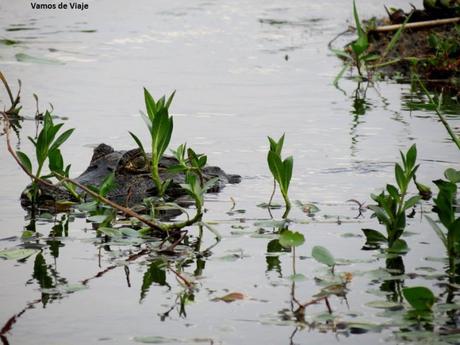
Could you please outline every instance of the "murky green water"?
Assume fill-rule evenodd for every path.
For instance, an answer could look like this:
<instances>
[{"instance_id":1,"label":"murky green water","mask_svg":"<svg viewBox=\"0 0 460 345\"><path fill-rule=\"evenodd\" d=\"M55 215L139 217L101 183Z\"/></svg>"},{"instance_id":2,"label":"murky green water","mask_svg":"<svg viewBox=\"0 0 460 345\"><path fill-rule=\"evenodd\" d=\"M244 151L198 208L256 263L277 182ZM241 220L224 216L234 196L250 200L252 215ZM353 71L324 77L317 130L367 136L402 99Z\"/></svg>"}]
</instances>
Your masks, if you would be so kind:
<instances>
[{"instance_id":1,"label":"murky green water","mask_svg":"<svg viewBox=\"0 0 460 345\"><path fill-rule=\"evenodd\" d=\"M48 268L43 276L34 277L34 256L22 262L0 261L0 325L45 293L47 297L20 316L6 337L11 344L129 344L134 342L232 344L307 344L398 342L392 335L398 324L380 331L357 335L340 329L341 322L363 322L388 325L396 321L382 310L368 306L368 302L385 300L382 283L396 279L378 272L386 264L376 251L363 251L362 228L381 228L367 210L361 218L350 198L370 203L369 194L393 180L394 161L399 160L399 152L416 142L421 166L416 177L429 186L448 167L458 168L458 152L432 111L408 109L409 86L385 81L368 88L363 112L353 96L357 84L350 79L340 82L345 94L331 85L341 63L327 51L327 42L351 22L351 3L344 1L309 2L305 1L137 1L135 5L122 1L89 1L89 11L31 10L29 2L0 0L0 37L19 41L18 45L0 46L0 67L13 86L16 78L22 81L23 114L35 114L33 92L39 96L41 111L51 102L56 114L67 118L66 125L77 129L62 150L76 176L86 169L94 146L102 141L120 150L134 147L128 129L146 139L148 134L137 111L143 108L142 87L147 87L155 96L178 90L171 112L176 116L171 148L185 141L199 152L207 152L209 162L244 177L241 184L229 186L220 194L208 196L206 217L223 237L209 256L197 261L192 255L185 271L196 279L196 290L182 311L180 300L186 290L169 270L165 278L169 286L154 283L145 292L145 275L154 257L144 256L127 264L124 259L140 249L130 244L103 246L88 222L78 218L70 222L68 237L46 244L53 223L41 220L36 228L44 237L43 257ZM279 261L267 255L267 244L276 237L272 228L256 224L260 219L270 219L267 211L255 206L268 200L273 183L266 165L267 135L277 137L286 132L285 150L295 158L294 176L291 187L291 199L317 203L320 211L313 219L294 206L290 228L303 233L307 242L297 250L297 271L307 279L295 283L296 298L306 303L322 289L316 278L327 275L327 270L309 256L314 245L326 246L337 258L352 260L335 271L354 273L346 297L330 297L334 320L326 323L324 303L306 308L306 323L296 323L291 314L291 253L279 254ZM406 274L400 283L406 286L425 285L443 298L443 262L425 259L444 257L444 248L418 210L408 227L410 252L403 257ZM0 201L1 239L20 235L28 221L17 199L28 181L10 157L1 138ZM27 137L35 132L35 121L24 121L18 144L25 152L32 152ZM363 18L383 13L380 0L359 4ZM246 298L230 303L212 301L231 292L241 292ZM84 290L79 283L112 265L120 266L87 283ZM0 241L0 249L21 245L23 241L16 237ZM214 235L205 231L202 249L215 244ZM45 277L56 290L39 290ZM7 106L8 98L2 93L0 106ZM185 260L186 255L170 259L171 263ZM238 212L229 212L234 198ZM453 113L449 118L455 128L457 119ZM274 217L280 218L283 210L277 210ZM129 282L124 266L129 267Z\"/></svg>"}]
</instances>

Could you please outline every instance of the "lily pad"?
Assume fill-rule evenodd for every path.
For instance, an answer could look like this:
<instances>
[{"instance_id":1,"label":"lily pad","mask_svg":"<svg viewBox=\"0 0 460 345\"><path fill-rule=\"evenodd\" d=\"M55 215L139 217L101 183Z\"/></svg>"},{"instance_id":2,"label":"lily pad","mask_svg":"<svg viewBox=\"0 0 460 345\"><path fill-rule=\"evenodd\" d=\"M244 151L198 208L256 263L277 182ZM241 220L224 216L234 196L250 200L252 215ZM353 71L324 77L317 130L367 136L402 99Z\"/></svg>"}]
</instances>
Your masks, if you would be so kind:
<instances>
[{"instance_id":1,"label":"lily pad","mask_svg":"<svg viewBox=\"0 0 460 345\"><path fill-rule=\"evenodd\" d=\"M336 262L333 256L329 251L329 250L321 246L314 246L312 250L312 257L319 262L331 267L335 266Z\"/></svg>"},{"instance_id":2,"label":"lily pad","mask_svg":"<svg viewBox=\"0 0 460 345\"><path fill-rule=\"evenodd\" d=\"M8 249L0 250L0 258L3 258L9 260L21 260L26 258L32 255L36 254L41 251L36 249L20 248L21 249L14 248L10 248L12 249Z\"/></svg>"},{"instance_id":3,"label":"lily pad","mask_svg":"<svg viewBox=\"0 0 460 345\"><path fill-rule=\"evenodd\" d=\"M367 306L372 308L383 309L396 310L403 309L403 305L399 303L388 301L381 300L377 300L375 301L371 301L365 304Z\"/></svg>"},{"instance_id":4,"label":"lily pad","mask_svg":"<svg viewBox=\"0 0 460 345\"><path fill-rule=\"evenodd\" d=\"M298 232L293 232L287 229L282 231L279 238L279 242L282 246L286 248L295 247L302 245L305 241L305 239L304 235Z\"/></svg>"},{"instance_id":5,"label":"lily pad","mask_svg":"<svg viewBox=\"0 0 460 345\"><path fill-rule=\"evenodd\" d=\"M64 64L64 63L58 60L32 56L24 53L19 53L15 55L16 60L20 62L32 63L43 64L47 64L60 65Z\"/></svg>"}]
</instances>

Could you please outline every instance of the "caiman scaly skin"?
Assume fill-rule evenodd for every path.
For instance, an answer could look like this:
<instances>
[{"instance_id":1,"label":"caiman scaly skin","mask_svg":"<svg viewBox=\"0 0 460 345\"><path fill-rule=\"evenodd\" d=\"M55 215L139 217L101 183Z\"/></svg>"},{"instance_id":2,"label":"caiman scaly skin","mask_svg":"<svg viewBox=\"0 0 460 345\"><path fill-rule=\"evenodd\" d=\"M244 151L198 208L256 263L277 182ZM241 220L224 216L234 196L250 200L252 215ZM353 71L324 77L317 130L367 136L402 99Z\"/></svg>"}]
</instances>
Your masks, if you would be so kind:
<instances>
[{"instance_id":1,"label":"caiman scaly skin","mask_svg":"<svg viewBox=\"0 0 460 345\"><path fill-rule=\"evenodd\" d=\"M150 174L150 155L147 153L147 163L139 148L127 151L115 151L110 145L100 144L94 150L92 158L88 168L74 180L86 186L99 186L107 175L114 172L115 180L115 188L108 193L107 197L111 200L124 206L132 206L140 203L146 198L158 195ZM185 177L184 173L170 173L167 168L178 163L174 157L164 156L159 163L160 176L162 180L171 179L171 182L166 192L166 199L175 200L180 197L186 195L186 191L179 185L184 183ZM215 185L209 192L218 192L228 183L232 184L241 182L241 177L237 175L227 174L220 168L215 166L205 166L203 170L203 176L205 180L215 177L219 178ZM49 205L58 200L73 200L72 196L61 186L51 186L40 184L39 205ZM23 207L30 207L30 202L26 194L27 189L21 194L21 203Z\"/></svg>"}]
</instances>

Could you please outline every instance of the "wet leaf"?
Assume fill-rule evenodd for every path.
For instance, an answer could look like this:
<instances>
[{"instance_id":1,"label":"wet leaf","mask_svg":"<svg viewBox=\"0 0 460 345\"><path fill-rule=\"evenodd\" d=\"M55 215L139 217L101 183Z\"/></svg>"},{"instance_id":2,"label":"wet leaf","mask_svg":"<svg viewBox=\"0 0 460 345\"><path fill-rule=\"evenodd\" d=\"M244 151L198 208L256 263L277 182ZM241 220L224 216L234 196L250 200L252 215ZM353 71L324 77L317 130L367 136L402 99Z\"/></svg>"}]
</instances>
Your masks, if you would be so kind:
<instances>
[{"instance_id":1,"label":"wet leaf","mask_svg":"<svg viewBox=\"0 0 460 345\"><path fill-rule=\"evenodd\" d=\"M334 264L336 264L335 260L333 256L329 251L329 250L321 246L314 246L312 250L312 257L319 262L331 267L336 265Z\"/></svg>"},{"instance_id":2,"label":"wet leaf","mask_svg":"<svg viewBox=\"0 0 460 345\"><path fill-rule=\"evenodd\" d=\"M231 293L230 293L221 297L214 298L212 301L222 301L228 303L235 302L233 301L241 300L245 299L245 295L239 292L233 292Z\"/></svg>"},{"instance_id":3,"label":"wet leaf","mask_svg":"<svg viewBox=\"0 0 460 345\"><path fill-rule=\"evenodd\" d=\"M293 232L289 230L285 229L287 230L284 230L280 233L279 242L282 246L287 248L296 247L302 245L305 241L304 235L298 232Z\"/></svg>"},{"instance_id":4,"label":"wet leaf","mask_svg":"<svg viewBox=\"0 0 460 345\"><path fill-rule=\"evenodd\" d=\"M368 243L372 243L385 242L387 241L387 238L382 234L378 231L371 229L362 229L362 231L364 234Z\"/></svg>"},{"instance_id":5,"label":"wet leaf","mask_svg":"<svg viewBox=\"0 0 460 345\"><path fill-rule=\"evenodd\" d=\"M321 210L313 203L304 203L298 200L296 200L295 203L304 213L309 214L313 214L318 212Z\"/></svg>"},{"instance_id":6,"label":"wet leaf","mask_svg":"<svg viewBox=\"0 0 460 345\"><path fill-rule=\"evenodd\" d=\"M282 228L286 226L287 222L286 220L262 220L254 223L255 226L260 227L265 227Z\"/></svg>"},{"instance_id":7,"label":"wet leaf","mask_svg":"<svg viewBox=\"0 0 460 345\"><path fill-rule=\"evenodd\" d=\"M369 331L374 332L378 332L382 329L381 325L363 322L349 322L348 324L347 322L347 327L350 331L350 333L355 334L361 334L369 332Z\"/></svg>"},{"instance_id":8,"label":"wet leaf","mask_svg":"<svg viewBox=\"0 0 460 345\"><path fill-rule=\"evenodd\" d=\"M43 64L49 64L60 65L64 64L64 63L58 60L31 56L27 54L23 53L19 53L15 55L16 60L20 62L32 63Z\"/></svg>"},{"instance_id":9,"label":"wet leaf","mask_svg":"<svg viewBox=\"0 0 460 345\"><path fill-rule=\"evenodd\" d=\"M267 208L274 209L279 209L283 207L283 205L279 204L273 203L269 205L268 203L264 202L259 204L256 206L265 209L269 209Z\"/></svg>"},{"instance_id":10,"label":"wet leaf","mask_svg":"<svg viewBox=\"0 0 460 345\"><path fill-rule=\"evenodd\" d=\"M22 232L21 238L24 240L31 238L35 236L36 232L30 231L31 230L26 230Z\"/></svg>"},{"instance_id":11,"label":"wet leaf","mask_svg":"<svg viewBox=\"0 0 460 345\"><path fill-rule=\"evenodd\" d=\"M380 300L376 300L378 301L371 301L365 304L366 306L379 309L383 309L396 310L403 309L403 305L395 302Z\"/></svg>"},{"instance_id":12,"label":"wet leaf","mask_svg":"<svg viewBox=\"0 0 460 345\"><path fill-rule=\"evenodd\" d=\"M403 254L408 252L409 250L409 249L406 242L405 241L401 239L397 239L389 249L388 248L389 253Z\"/></svg>"},{"instance_id":13,"label":"wet leaf","mask_svg":"<svg viewBox=\"0 0 460 345\"><path fill-rule=\"evenodd\" d=\"M104 227L99 227L98 230L99 231L105 235L111 237L119 238L122 237L122 233L119 229Z\"/></svg>"},{"instance_id":14,"label":"wet leaf","mask_svg":"<svg viewBox=\"0 0 460 345\"><path fill-rule=\"evenodd\" d=\"M306 276L300 273L298 273L296 274L290 275L289 278L292 282L293 281L298 282L307 280Z\"/></svg>"},{"instance_id":15,"label":"wet leaf","mask_svg":"<svg viewBox=\"0 0 460 345\"><path fill-rule=\"evenodd\" d=\"M32 255L39 253L40 251L36 249L32 249L22 248L18 249L14 248L12 248L8 249L0 250L0 258L3 258L9 260L21 260L26 258Z\"/></svg>"},{"instance_id":16,"label":"wet leaf","mask_svg":"<svg viewBox=\"0 0 460 345\"><path fill-rule=\"evenodd\" d=\"M403 295L408 302L415 310L420 311L431 311L432 307L436 300L434 295L431 290L425 287L409 287L407 288L403 288L402 291Z\"/></svg>"},{"instance_id":17,"label":"wet leaf","mask_svg":"<svg viewBox=\"0 0 460 345\"><path fill-rule=\"evenodd\" d=\"M147 344L167 344L176 343L180 342L180 340L175 338L168 338L160 336L146 336L142 337L134 337L133 339L135 342Z\"/></svg>"},{"instance_id":18,"label":"wet leaf","mask_svg":"<svg viewBox=\"0 0 460 345\"><path fill-rule=\"evenodd\" d=\"M90 222L98 223L98 224L102 223L106 220L108 216L106 215L96 215L88 217L87 216L87 220Z\"/></svg>"},{"instance_id":19,"label":"wet leaf","mask_svg":"<svg viewBox=\"0 0 460 345\"><path fill-rule=\"evenodd\" d=\"M460 182L460 171L456 170L452 168L448 168L444 173L444 175L449 181L453 183L457 183Z\"/></svg>"}]
</instances>

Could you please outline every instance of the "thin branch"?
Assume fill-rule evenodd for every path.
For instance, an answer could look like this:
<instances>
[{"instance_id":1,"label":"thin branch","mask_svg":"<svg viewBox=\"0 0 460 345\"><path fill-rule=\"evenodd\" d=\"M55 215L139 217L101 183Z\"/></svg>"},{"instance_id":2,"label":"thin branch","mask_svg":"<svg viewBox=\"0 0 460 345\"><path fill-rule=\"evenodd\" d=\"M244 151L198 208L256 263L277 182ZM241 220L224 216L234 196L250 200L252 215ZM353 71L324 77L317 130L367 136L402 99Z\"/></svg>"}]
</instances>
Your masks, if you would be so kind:
<instances>
[{"instance_id":1,"label":"thin branch","mask_svg":"<svg viewBox=\"0 0 460 345\"><path fill-rule=\"evenodd\" d=\"M404 25L405 29L418 29L431 27L460 22L460 17L456 17L454 18L440 19L425 21L416 22L408 23ZM394 31L400 29L404 24L395 24L392 25L379 26L373 29L370 29L369 32L385 32Z\"/></svg>"},{"instance_id":2,"label":"thin branch","mask_svg":"<svg viewBox=\"0 0 460 345\"><path fill-rule=\"evenodd\" d=\"M3 83L6 89L12 105L15 103L11 90L6 79L1 71L0 72L0 79Z\"/></svg>"}]
</instances>

